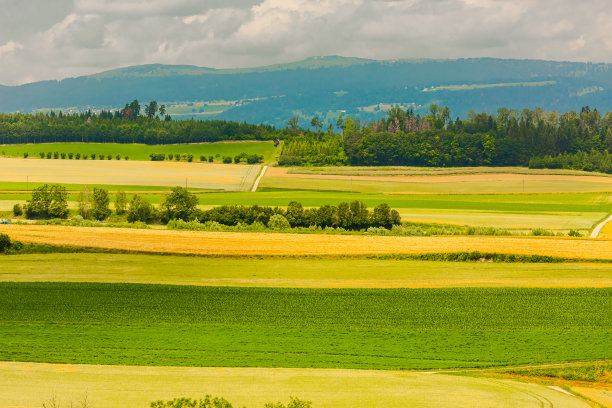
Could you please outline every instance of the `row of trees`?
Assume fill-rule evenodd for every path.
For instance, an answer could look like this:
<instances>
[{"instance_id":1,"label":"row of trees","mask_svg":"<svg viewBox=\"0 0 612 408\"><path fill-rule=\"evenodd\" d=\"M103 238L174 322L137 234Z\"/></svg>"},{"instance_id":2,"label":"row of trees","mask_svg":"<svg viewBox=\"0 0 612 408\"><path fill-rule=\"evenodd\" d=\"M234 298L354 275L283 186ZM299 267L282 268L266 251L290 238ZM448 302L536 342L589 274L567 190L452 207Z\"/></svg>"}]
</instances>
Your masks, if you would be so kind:
<instances>
[{"instance_id":1,"label":"row of trees","mask_svg":"<svg viewBox=\"0 0 612 408\"><path fill-rule=\"evenodd\" d=\"M229 156L223 156L222 161L224 163L237 163L245 162L249 164L254 164L263 162L265 156L256 154L250 154L243 152L233 157ZM151 161L160 161L171 160L192 162L195 157L191 154L169 154L167 155L163 153L151 153L149 156ZM210 156L207 158L203 155L199 157L201 162L214 162L214 156Z\"/></svg>"},{"instance_id":2,"label":"row of trees","mask_svg":"<svg viewBox=\"0 0 612 408\"><path fill-rule=\"evenodd\" d=\"M213 221L222 224L232 226L240 224L250 225L257 222L270 227L271 222L281 223L286 222L287 227L293 228L300 227L342 228L348 230L362 230L372 227L379 227L390 228L394 225L401 225L401 218L398 212L392 209L386 204L380 204L370 212L363 202L356 201L349 203L341 203L337 206L325 205L318 208L305 209L301 203L294 201L289 203L287 210L277 207L246 206L228 205L221 206L205 211L197 211L193 216L201 223Z\"/></svg>"},{"instance_id":3,"label":"row of trees","mask_svg":"<svg viewBox=\"0 0 612 408\"><path fill-rule=\"evenodd\" d=\"M129 160L129 156L123 156L123 157L119 154L114 155L108 154L97 154L93 153L89 154L74 153L56 152L40 152L39 155L41 159L63 159L73 160L71 159L80 160L86 160L89 158L92 160L100 159L98 160L113 160L113 158L116 160L121 160L122 158L125 160ZM24 158L29 157L29 153L23 153Z\"/></svg>"},{"instance_id":4,"label":"row of trees","mask_svg":"<svg viewBox=\"0 0 612 408\"><path fill-rule=\"evenodd\" d=\"M268 227L273 222L281 226L285 224L289 228L317 226L323 228L330 227L351 230L362 230L371 227L379 227L390 228L401 223L401 218L398 212L392 209L386 204L380 204L370 212L363 202L340 203L336 206L326 205L316 208L305 209L301 203L294 201L289 203L287 209L276 207L226 205L203 211L197 208L199 201L197 196L182 187L174 187L165 197L159 209L155 207L140 195L136 195L128 202L125 192L117 192L115 196L115 214L126 215L128 222L142 222L149 223L158 222L167 223L171 220L196 221L203 223L211 221L230 226L241 224L251 225L258 222ZM31 199L27 201L25 208L26 217L32 219L67 218L69 212L67 202L68 195L64 186L46 184L33 190ZM111 196L107 190L95 187L92 191L86 190L78 194L78 213L84 219L105 220L111 216L112 212L110 208ZM16 207L14 213L19 216L21 209Z\"/></svg>"}]
</instances>

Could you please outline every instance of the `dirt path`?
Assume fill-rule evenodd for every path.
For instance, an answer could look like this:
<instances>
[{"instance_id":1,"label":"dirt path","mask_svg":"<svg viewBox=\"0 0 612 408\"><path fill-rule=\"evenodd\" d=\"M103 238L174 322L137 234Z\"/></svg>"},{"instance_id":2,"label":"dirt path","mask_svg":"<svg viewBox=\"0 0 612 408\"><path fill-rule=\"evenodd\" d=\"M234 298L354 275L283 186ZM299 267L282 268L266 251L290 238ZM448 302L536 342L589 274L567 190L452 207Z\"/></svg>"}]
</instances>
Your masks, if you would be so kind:
<instances>
[{"instance_id":1,"label":"dirt path","mask_svg":"<svg viewBox=\"0 0 612 408\"><path fill-rule=\"evenodd\" d=\"M612 221L612 215L610 215L610 216L595 227L592 232L590 236L590 238L597 238L599 234L603 228L607 223Z\"/></svg>"},{"instance_id":2,"label":"dirt path","mask_svg":"<svg viewBox=\"0 0 612 408\"><path fill-rule=\"evenodd\" d=\"M256 192L259 184L262 179L264 176L268 167L269 166L263 166L263 169L262 169L253 186L251 192Z\"/></svg>"}]
</instances>

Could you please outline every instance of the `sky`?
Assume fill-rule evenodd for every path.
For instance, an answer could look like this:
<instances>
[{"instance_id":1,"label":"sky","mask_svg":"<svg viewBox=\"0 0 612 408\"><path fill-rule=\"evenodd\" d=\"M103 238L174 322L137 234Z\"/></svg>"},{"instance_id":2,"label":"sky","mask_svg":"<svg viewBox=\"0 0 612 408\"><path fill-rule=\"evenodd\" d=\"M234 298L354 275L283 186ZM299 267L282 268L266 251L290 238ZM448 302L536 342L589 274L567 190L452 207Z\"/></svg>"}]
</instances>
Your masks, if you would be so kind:
<instances>
[{"instance_id":1,"label":"sky","mask_svg":"<svg viewBox=\"0 0 612 408\"><path fill-rule=\"evenodd\" d=\"M316 1L298 0L0 0L0 84L10 85L91 74L114 68L151 63L186 64L218 68L249 67L296 61L313 56L337 55L378 59L428 58L448 59L478 57L521 58L571 61L612 62L612 8L609 0L323 0Z\"/></svg>"}]
</instances>

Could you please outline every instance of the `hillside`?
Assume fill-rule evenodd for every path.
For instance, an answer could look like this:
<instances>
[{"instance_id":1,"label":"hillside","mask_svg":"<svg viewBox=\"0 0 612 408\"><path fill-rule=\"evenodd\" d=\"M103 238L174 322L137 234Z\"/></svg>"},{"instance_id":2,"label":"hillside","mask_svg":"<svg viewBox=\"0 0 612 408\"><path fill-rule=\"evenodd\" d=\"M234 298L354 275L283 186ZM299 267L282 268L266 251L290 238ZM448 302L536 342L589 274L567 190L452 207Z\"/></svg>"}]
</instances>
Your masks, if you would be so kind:
<instances>
[{"instance_id":1,"label":"hillside","mask_svg":"<svg viewBox=\"0 0 612 408\"><path fill-rule=\"evenodd\" d=\"M53 81L46 81L11 87L0 86L0 111L8 112L53 109L120 108L127 101L137 98L142 101L156 100L169 106L168 112L176 119L196 118L200 119L219 118L283 126L291 115L301 114L304 126L307 118L317 113L330 123L342 111L349 115L368 120L382 116L383 112L393 105L412 107L420 113L433 103L450 107L452 116L466 116L470 110L494 112L501 106L513 109L540 107L546 110L578 110L585 104L603 111L612 109L612 64L573 63L532 60L471 59L449 60L393 60L383 61L338 57L315 57L293 63L242 69L216 69L182 65L173 66L156 64L122 68L89 76Z\"/></svg>"}]
</instances>

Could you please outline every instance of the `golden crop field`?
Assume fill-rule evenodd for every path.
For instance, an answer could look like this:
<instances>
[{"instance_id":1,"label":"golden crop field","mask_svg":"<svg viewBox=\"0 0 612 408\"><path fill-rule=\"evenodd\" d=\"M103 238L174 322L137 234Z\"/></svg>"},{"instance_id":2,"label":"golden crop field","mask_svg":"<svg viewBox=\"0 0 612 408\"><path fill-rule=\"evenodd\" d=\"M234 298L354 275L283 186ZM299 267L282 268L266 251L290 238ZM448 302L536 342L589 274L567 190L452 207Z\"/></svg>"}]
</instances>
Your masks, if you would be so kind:
<instances>
[{"instance_id":1,"label":"golden crop field","mask_svg":"<svg viewBox=\"0 0 612 408\"><path fill-rule=\"evenodd\" d=\"M598 236L598 238L612 240L612 221L610 221L603 227Z\"/></svg>"},{"instance_id":2,"label":"golden crop field","mask_svg":"<svg viewBox=\"0 0 612 408\"><path fill-rule=\"evenodd\" d=\"M543 400L558 408L589 408L589 404L580 398L540 385L499 378L476 378L449 375L387 371L332 369L167 367L115 366L0 362L0 394L3 398L1 407L38 408L54 394L65 405L71 398L77 405L85 392L91 405L98 408L133 407L146 407L151 401L181 397L202 398L207 394L224 397L234 405L261 408L266 402L288 401L290 396L312 401L314 407L346 408L359 406L399 408L407 407L424 408L428 407L455 408L480 406L494 408L521 408L542 407Z\"/></svg>"},{"instance_id":3,"label":"golden crop field","mask_svg":"<svg viewBox=\"0 0 612 408\"><path fill-rule=\"evenodd\" d=\"M255 179L259 170L260 165L244 165L204 163L131 161L105 161L90 160L84 161L60 160L0 159L0 181L11 182L44 182L66 184L164 186L187 186L193 188L200 188L239 191L249 190Z\"/></svg>"},{"instance_id":4,"label":"golden crop field","mask_svg":"<svg viewBox=\"0 0 612 408\"><path fill-rule=\"evenodd\" d=\"M344 255L440 253L474 251L529 255L546 255L556 257L588 259L612 259L612 239L599 239L552 237L514 237L458 236L411 237L353 235L309 234L221 232L122 229L118 228L97 228L27 225L0 225L0 231L8 234L12 239L27 242L117 249L146 252L209 255Z\"/></svg>"}]
</instances>

